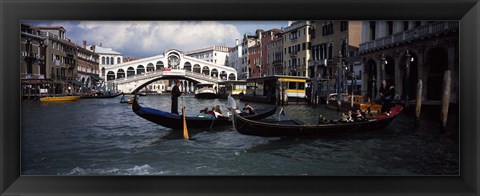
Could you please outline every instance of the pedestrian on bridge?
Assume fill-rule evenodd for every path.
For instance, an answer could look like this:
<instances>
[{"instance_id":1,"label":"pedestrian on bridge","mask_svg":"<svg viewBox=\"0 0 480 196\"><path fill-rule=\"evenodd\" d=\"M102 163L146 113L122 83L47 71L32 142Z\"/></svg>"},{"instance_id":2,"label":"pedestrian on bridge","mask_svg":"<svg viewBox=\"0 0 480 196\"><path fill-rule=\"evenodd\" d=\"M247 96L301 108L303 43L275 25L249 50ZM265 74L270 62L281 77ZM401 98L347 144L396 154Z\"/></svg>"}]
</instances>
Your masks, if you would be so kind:
<instances>
[{"instance_id":1,"label":"pedestrian on bridge","mask_svg":"<svg viewBox=\"0 0 480 196\"><path fill-rule=\"evenodd\" d=\"M171 113L175 114L179 114L178 111L178 97L184 94L179 90L180 83L181 82L177 80L175 85L172 89L171 96L172 101L171 108Z\"/></svg>"}]
</instances>

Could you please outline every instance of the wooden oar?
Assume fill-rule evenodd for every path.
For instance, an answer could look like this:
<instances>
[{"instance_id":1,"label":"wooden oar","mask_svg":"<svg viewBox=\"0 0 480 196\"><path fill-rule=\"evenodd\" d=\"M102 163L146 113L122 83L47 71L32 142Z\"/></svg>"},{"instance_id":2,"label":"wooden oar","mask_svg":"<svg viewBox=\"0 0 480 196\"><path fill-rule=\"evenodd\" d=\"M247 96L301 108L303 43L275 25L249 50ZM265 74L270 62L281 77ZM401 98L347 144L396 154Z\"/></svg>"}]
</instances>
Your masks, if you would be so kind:
<instances>
[{"instance_id":1,"label":"wooden oar","mask_svg":"<svg viewBox=\"0 0 480 196\"><path fill-rule=\"evenodd\" d=\"M182 108L183 124L183 135L185 140L188 140L189 139L187 126L186 122L185 111L184 102L184 98L182 94Z\"/></svg>"}]
</instances>

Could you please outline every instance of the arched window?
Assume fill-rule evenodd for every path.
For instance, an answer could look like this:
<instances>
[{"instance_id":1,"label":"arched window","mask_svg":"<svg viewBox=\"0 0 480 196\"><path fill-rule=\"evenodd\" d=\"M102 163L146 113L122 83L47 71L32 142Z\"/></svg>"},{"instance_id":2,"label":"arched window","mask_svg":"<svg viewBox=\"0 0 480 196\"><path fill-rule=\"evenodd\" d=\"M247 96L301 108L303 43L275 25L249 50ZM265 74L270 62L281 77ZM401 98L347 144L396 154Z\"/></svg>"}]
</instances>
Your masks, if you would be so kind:
<instances>
[{"instance_id":1,"label":"arched window","mask_svg":"<svg viewBox=\"0 0 480 196\"><path fill-rule=\"evenodd\" d=\"M228 80L236 80L236 78L234 74L232 73L230 74L229 75Z\"/></svg>"},{"instance_id":2,"label":"arched window","mask_svg":"<svg viewBox=\"0 0 480 196\"><path fill-rule=\"evenodd\" d=\"M143 65L139 65L138 67L137 65L137 75L140 74L145 73L145 67Z\"/></svg>"},{"instance_id":3,"label":"arched window","mask_svg":"<svg viewBox=\"0 0 480 196\"><path fill-rule=\"evenodd\" d=\"M219 77L218 70L214 68L213 70L212 68L211 75L213 77L217 77L218 78Z\"/></svg>"},{"instance_id":4,"label":"arched window","mask_svg":"<svg viewBox=\"0 0 480 196\"><path fill-rule=\"evenodd\" d=\"M202 74L206 75L207 77L209 75L210 71L208 66L204 66L202 70Z\"/></svg>"},{"instance_id":5,"label":"arched window","mask_svg":"<svg viewBox=\"0 0 480 196\"><path fill-rule=\"evenodd\" d=\"M129 67L127 70L127 77L129 77L135 75L135 69L133 67Z\"/></svg>"},{"instance_id":6,"label":"arched window","mask_svg":"<svg viewBox=\"0 0 480 196\"><path fill-rule=\"evenodd\" d=\"M117 78L124 78L125 76L125 71L123 69L119 69L117 72Z\"/></svg>"},{"instance_id":7,"label":"arched window","mask_svg":"<svg viewBox=\"0 0 480 196\"><path fill-rule=\"evenodd\" d=\"M199 64L195 64L193 68L193 72L196 73L200 73L201 69Z\"/></svg>"},{"instance_id":8,"label":"arched window","mask_svg":"<svg viewBox=\"0 0 480 196\"><path fill-rule=\"evenodd\" d=\"M105 57L102 57L102 64L106 64L105 61Z\"/></svg>"},{"instance_id":9,"label":"arched window","mask_svg":"<svg viewBox=\"0 0 480 196\"><path fill-rule=\"evenodd\" d=\"M153 72L155 69L153 64L151 63L150 62L147 66L147 72Z\"/></svg>"},{"instance_id":10,"label":"arched window","mask_svg":"<svg viewBox=\"0 0 480 196\"><path fill-rule=\"evenodd\" d=\"M184 65L184 70L191 71L192 71L192 66L190 62L186 62Z\"/></svg>"},{"instance_id":11,"label":"arched window","mask_svg":"<svg viewBox=\"0 0 480 196\"><path fill-rule=\"evenodd\" d=\"M110 58L107 57L106 60L106 64L110 64L110 60L109 62Z\"/></svg>"},{"instance_id":12,"label":"arched window","mask_svg":"<svg viewBox=\"0 0 480 196\"><path fill-rule=\"evenodd\" d=\"M114 62L114 58L113 57L109 58L112 60L110 62L113 66Z\"/></svg>"},{"instance_id":13,"label":"arched window","mask_svg":"<svg viewBox=\"0 0 480 196\"><path fill-rule=\"evenodd\" d=\"M102 76L105 76L105 68L103 66L101 70L102 70Z\"/></svg>"},{"instance_id":14,"label":"arched window","mask_svg":"<svg viewBox=\"0 0 480 196\"><path fill-rule=\"evenodd\" d=\"M220 74L220 78L224 80L228 79L227 78L227 72L226 71L222 71Z\"/></svg>"},{"instance_id":15,"label":"arched window","mask_svg":"<svg viewBox=\"0 0 480 196\"><path fill-rule=\"evenodd\" d=\"M117 64L120 64L121 62L121 57L117 57Z\"/></svg>"},{"instance_id":16,"label":"arched window","mask_svg":"<svg viewBox=\"0 0 480 196\"><path fill-rule=\"evenodd\" d=\"M107 74L107 80L115 80L115 73L113 71L109 71Z\"/></svg>"}]
</instances>

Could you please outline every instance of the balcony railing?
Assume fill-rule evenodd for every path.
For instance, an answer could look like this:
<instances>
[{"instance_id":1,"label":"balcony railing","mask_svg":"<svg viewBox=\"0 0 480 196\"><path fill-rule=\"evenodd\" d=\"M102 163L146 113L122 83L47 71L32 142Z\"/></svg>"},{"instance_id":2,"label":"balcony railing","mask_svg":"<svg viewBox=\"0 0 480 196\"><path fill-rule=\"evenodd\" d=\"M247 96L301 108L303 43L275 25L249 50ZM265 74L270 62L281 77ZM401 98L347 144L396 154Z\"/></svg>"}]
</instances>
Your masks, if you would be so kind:
<instances>
[{"instance_id":1,"label":"balcony railing","mask_svg":"<svg viewBox=\"0 0 480 196\"><path fill-rule=\"evenodd\" d=\"M437 22L422 26L402 32L384 37L374 40L360 44L360 52L361 52L377 48L382 47L393 44L396 44L427 36L433 34L435 34L451 30L458 29L459 23L456 21L448 21L444 22Z\"/></svg>"},{"instance_id":2,"label":"balcony railing","mask_svg":"<svg viewBox=\"0 0 480 196\"><path fill-rule=\"evenodd\" d=\"M43 74L35 74L21 73L21 79L45 79L45 75Z\"/></svg>"}]
</instances>

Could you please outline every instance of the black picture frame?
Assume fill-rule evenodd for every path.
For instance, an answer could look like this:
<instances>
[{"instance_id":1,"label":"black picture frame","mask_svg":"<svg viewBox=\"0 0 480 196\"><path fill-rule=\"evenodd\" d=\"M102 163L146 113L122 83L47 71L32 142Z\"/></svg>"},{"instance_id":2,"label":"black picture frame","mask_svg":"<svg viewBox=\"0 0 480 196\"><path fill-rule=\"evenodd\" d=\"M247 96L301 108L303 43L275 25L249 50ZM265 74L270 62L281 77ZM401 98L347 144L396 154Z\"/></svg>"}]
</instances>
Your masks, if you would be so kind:
<instances>
[{"instance_id":1,"label":"black picture frame","mask_svg":"<svg viewBox=\"0 0 480 196\"><path fill-rule=\"evenodd\" d=\"M145 0L141 1L125 0L110 1L53 0L23 1L0 0L0 26L1 32L0 65L0 141L0 194L5 195L139 195L147 194L170 195L402 195L480 195L479 180L479 110L479 89L480 6L478 0L395 0L391 1L373 0L327 0L319 1L309 0L287 1L265 0L199 0L159 1ZM176 177L134 176L20 176L20 93L19 56L20 20L316 20L314 19L385 20L409 19L422 20L460 20L460 150L460 176L388 177L369 176L333 177L322 177L224 176L180 176Z\"/></svg>"}]
</instances>

